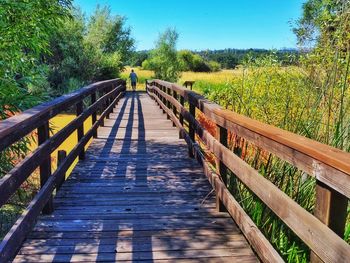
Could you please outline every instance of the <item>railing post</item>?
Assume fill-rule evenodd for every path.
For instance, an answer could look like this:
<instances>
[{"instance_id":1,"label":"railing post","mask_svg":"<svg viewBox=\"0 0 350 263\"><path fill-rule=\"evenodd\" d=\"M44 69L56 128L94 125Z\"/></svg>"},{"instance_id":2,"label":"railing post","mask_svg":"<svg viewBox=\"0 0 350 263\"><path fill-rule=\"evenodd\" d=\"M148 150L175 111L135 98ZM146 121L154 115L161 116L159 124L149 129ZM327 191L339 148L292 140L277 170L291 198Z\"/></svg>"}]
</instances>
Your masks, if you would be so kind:
<instances>
[{"instance_id":1,"label":"railing post","mask_svg":"<svg viewBox=\"0 0 350 263\"><path fill-rule=\"evenodd\" d=\"M67 155L66 151L64 150L60 150L58 151L57 162L57 168L61 166ZM66 178L66 174L65 172L59 180L56 187L56 191L60 191L59 190L64 182Z\"/></svg>"},{"instance_id":2,"label":"railing post","mask_svg":"<svg viewBox=\"0 0 350 263\"><path fill-rule=\"evenodd\" d=\"M184 120L183 116L181 112L179 112L179 119L181 126L184 126ZM184 97L180 95L179 94L180 101L180 105L181 104L183 108L184 106ZM179 138L182 139L183 139L182 133L180 131L179 133Z\"/></svg>"},{"instance_id":3,"label":"railing post","mask_svg":"<svg viewBox=\"0 0 350 263\"><path fill-rule=\"evenodd\" d=\"M114 93L108 100L108 106L113 103L114 97ZM110 118L110 114L113 113L114 108L112 106L111 109L109 113L108 114L108 120ZM111 88L110 92L111 91L112 91L114 87L112 83Z\"/></svg>"},{"instance_id":4,"label":"railing post","mask_svg":"<svg viewBox=\"0 0 350 263\"><path fill-rule=\"evenodd\" d=\"M193 143L195 143L195 134L194 123L189 123L189 135L192 142ZM189 103L189 111L190 113L193 117L195 120L195 113L196 107L191 103ZM189 157L194 158L193 148L191 147L189 147Z\"/></svg>"},{"instance_id":5,"label":"railing post","mask_svg":"<svg viewBox=\"0 0 350 263\"><path fill-rule=\"evenodd\" d=\"M165 97L161 95L161 99L162 103L166 106L166 101ZM160 87L161 91L165 92L165 87L161 86ZM166 112L163 108L163 112L165 115Z\"/></svg>"},{"instance_id":6,"label":"railing post","mask_svg":"<svg viewBox=\"0 0 350 263\"><path fill-rule=\"evenodd\" d=\"M103 102L102 102L100 107L99 105L99 109L101 115L104 111L105 106L105 102ZM103 92L101 91L99 91L98 94L99 94L99 98L101 98L103 96ZM103 127L104 125L104 119L101 119L101 123L100 126Z\"/></svg>"},{"instance_id":7,"label":"railing post","mask_svg":"<svg viewBox=\"0 0 350 263\"><path fill-rule=\"evenodd\" d=\"M40 182L41 188L43 187L51 175L51 156L49 153L42 162L40 166ZM50 136L49 131L49 121L46 121L42 126L38 127L37 131L38 133L38 145L44 144L43 143L47 140L48 140ZM45 214L50 214L54 211L53 200L52 196L51 194L46 204L43 209L42 213Z\"/></svg>"},{"instance_id":8,"label":"railing post","mask_svg":"<svg viewBox=\"0 0 350 263\"><path fill-rule=\"evenodd\" d=\"M316 199L314 211L314 215L322 222L335 232L339 236L344 239L344 234L347 215L347 210L348 202L347 198L333 189L321 182L317 180L316 183ZM317 255L311 252L310 261L313 263L323 262Z\"/></svg>"},{"instance_id":9,"label":"railing post","mask_svg":"<svg viewBox=\"0 0 350 263\"><path fill-rule=\"evenodd\" d=\"M171 107L171 104L169 100L167 98L166 100L166 104L165 104L168 109L172 108ZM170 90L167 86L165 89L166 89L166 94L169 95L170 95ZM167 119L170 119L170 115L168 113L167 115Z\"/></svg>"},{"instance_id":10,"label":"railing post","mask_svg":"<svg viewBox=\"0 0 350 263\"><path fill-rule=\"evenodd\" d=\"M184 119L182 114L181 113L180 111L179 113L179 120L182 126L184 125ZM184 97L180 95L180 103L182 106L183 108L184 106Z\"/></svg>"},{"instance_id":11,"label":"railing post","mask_svg":"<svg viewBox=\"0 0 350 263\"><path fill-rule=\"evenodd\" d=\"M84 134L84 123L77 128L77 136L78 142L83 138ZM83 101L81 101L76 104L76 115L79 116L83 111ZM85 158L85 149L83 148L79 154L79 160L84 160Z\"/></svg>"},{"instance_id":12,"label":"railing post","mask_svg":"<svg viewBox=\"0 0 350 263\"><path fill-rule=\"evenodd\" d=\"M173 104L172 107L173 113L175 116L176 118L177 114L177 110L175 104ZM177 92L174 90L173 89L173 93L172 95L175 100L178 100ZM176 126L174 121L173 123L173 127L174 127Z\"/></svg>"},{"instance_id":13,"label":"railing post","mask_svg":"<svg viewBox=\"0 0 350 263\"><path fill-rule=\"evenodd\" d=\"M227 147L228 145L228 134L227 129L218 125L216 127L216 135L217 139L223 146ZM216 158L216 173L220 175L225 186L227 186L227 168L221 160L217 157ZM217 195L216 197L216 207L219 212L225 212L227 211L225 207Z\"/></svg>"},{"instance_id":14,"label":"railing post","mask_svg":"<svg viewBox=\"0 0 350 263\"><path fill-rule=\"evenodd\" d=\"M96 123L97 119L97 110L93 112L91 116L92 120L92 126ZM96 94L94 91L91 95L91 104L94 104L96 101ZM97 138L98 137L97 132L97 128L93 133L93 138Z\"/></svg>"},{"instance_id":15,"label":"railing post","mask_svg":"<svg viewBox=\"0 0 350 263\"><path fill-rule=\"evenodd\" d=\"M107 98L105 101L105 109L107 109L111 102L110 98ZM106 119L109 119L110 117L110 111L108 111L106 115ZM109 89L108 87L106 94L111 91L110 87Z\"/></svg>"}]
</instances>

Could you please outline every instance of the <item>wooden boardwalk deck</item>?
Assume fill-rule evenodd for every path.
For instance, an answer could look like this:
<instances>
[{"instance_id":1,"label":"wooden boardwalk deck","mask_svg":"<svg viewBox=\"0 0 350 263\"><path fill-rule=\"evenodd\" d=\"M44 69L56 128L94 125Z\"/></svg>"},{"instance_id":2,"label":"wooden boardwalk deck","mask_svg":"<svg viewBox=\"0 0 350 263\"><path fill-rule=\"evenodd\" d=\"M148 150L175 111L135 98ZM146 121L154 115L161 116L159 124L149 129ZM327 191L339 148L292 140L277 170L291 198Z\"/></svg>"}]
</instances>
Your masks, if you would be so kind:
<instances>
[{"instance_id":1,"label":"wooden boardwalk deck","mask_svg":"<svg viewBox=\"0 0 350 263\"><path fill-rule=\"evenodd\" d=\"M40 217L35 227L24 243L14 262L92 262L96 261L171 262L257 262L258 260L242 234L228 214L216 212L214 195L211 187L196 161L188 157L187 147L184 141L179 139L177 131L147 93L128 93L119 103L114 112L98 132L98 139L94 139L86 154L86 159L79 162L69 179L65 182L55 198L55 209L54 214Z\"/></svg>"}]
</instances>

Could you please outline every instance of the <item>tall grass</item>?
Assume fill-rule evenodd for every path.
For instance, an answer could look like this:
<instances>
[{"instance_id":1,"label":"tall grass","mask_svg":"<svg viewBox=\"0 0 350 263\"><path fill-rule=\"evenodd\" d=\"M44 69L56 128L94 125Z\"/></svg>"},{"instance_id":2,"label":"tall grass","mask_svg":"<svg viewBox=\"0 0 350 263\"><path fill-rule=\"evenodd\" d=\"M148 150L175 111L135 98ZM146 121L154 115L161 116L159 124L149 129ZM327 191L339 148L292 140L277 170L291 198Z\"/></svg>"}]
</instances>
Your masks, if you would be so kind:
<instances>
[{"instance_id":1,"label":"tall grass","mask_svg":"<svg viewBox=\"0 0 350 263\"><path fill-rule=\"evenodd\" d=\"M203 94L209 99L228 109L247 116L335 147L350 152L350 124L349 53L345 56L336 50L328 49L328 53L323 56L314 53L310 53L301 58L299 66L284 67L273 54L254 60L248 59L245 64L234 70L215 73L205 73L183 72L179 84L187 80L195 80L194 90ZM315 179L269 153L259 148L234 134L230 134L229 139L230 148L243 159L309 212L313 213L315 201ZM229 188L241 205L287 262L308 262L310 254L308 247L267 207L262 202L231 174L229 178ZM199 115L199 121L214 134L213 124L203 116ZM349 210L344 239L350 243L350 208ZM138 75L147 78L152 78L152 72L136 69Z\"/></svg>"},{"instance_id":2,"label":"tall grass","mask_svg":"<svg viewBox=\"0 0 350 263\"><path fill-rule=\"evenodd\" d=\"M271 55L254 61L248 61L244 66L240 76L221 84L200 81L195 84L195 88L211 100L231 110L261 121L333 146L349 152L350 142L350 101L349 78L349 56L341 60L335 54L333 64L342 63L343 67L327 69L321 69L319 74L311 74L302 64L299 68L293 67L284 68L272 54ZM312 213L315 201L315 180L296 168L233 134L230 134L230 146L233 151L308 211ZM230 188L236 198L258 226L287 262L309 262L309 250L305 244L282 222L252 193L231 174L229 181ZM348 218L344 237L349 243L350 226Z\"/></svg>"}]
</instances>

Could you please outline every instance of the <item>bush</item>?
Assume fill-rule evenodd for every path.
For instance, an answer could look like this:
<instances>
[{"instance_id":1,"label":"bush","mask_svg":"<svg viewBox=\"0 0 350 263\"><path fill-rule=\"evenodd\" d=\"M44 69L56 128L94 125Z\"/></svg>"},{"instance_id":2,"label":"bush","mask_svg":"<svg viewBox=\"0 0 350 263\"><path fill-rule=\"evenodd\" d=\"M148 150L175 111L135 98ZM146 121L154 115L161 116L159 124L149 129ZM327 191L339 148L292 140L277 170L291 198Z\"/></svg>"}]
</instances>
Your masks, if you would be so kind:
<instances>
[{"instance_id":1,"label":"bush","mask_svg":"<svg viewBox=\"0 0 350 263\"><path fill-rule=\"evenodd\" d=\"M154 70L155 74L155 78L156 78L172 82L176 82L179 78L181 69L179 61L177 56L176 45L178 38L178 33L174 30L168 28L165 32L160 35L156 45L155 49L151 51L150 58L142 63L144 69Z\"/></svg>"},{"instance_id":2,"label":"bush","mask_svg":"<svg viewBox=\"0 0 350 263\"><path fill-rule=\"evenodd\" d=\"M182 50L178 52L178 56L180 65L182 71L205 72L212 72L219 71L221 67L219 63L212 61L207 62L199 55L192 52L188 50Z\"/></svg>"},{"instance_id":3,"label":"bush","mask_svg":"<svg viewBox=\"0 0 350 263\"><path fill-rule=\"evenodd\" d=\"M220 63L219 63L215 61L209 61L208 64L211 72L217 72L221 70L221 66Z\"/></svg>"}]
</instances>

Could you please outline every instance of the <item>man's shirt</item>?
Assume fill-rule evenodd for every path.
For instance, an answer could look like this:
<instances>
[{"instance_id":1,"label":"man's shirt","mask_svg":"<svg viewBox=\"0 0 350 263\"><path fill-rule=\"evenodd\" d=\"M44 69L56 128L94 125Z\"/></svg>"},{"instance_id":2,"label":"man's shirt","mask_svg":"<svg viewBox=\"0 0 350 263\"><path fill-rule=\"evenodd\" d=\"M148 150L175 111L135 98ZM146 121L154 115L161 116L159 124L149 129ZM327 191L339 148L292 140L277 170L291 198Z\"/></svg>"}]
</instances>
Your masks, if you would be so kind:
<instances>
[{"instance_id":1,"label":"man's shirt","mask_svg":"<svg viewBox=\"0 0 350 263\"><path fill-rule=\"evenodd\" d=\"M137 74L135 72L131 72L129 78L130 76L131 82L137 82Z\"/></svg>"}]
</instances>

